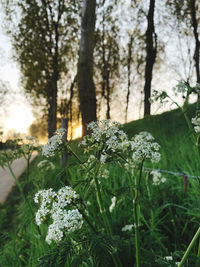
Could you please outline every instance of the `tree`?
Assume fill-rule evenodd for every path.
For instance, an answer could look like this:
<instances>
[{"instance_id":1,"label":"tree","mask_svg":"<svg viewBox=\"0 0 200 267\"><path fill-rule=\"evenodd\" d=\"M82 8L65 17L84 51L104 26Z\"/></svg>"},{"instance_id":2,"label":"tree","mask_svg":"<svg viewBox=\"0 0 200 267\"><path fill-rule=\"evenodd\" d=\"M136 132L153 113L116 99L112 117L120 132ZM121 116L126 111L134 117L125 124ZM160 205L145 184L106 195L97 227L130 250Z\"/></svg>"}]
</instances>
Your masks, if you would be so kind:
<instances>
[{"instance_id":1,"label":"tree","mask_svg":"<svg viewBox=\"0 0 200 267\"><path fill-rule=\"evenodd\" d=\"M51 0L42 0L24 1L20 1L15 1L15 6L17 14L20 14L20 18L16 28L14 24L16 21L13 13L13 6L9 0L8 2L7 9L9 12L7 17L13 27L10 31L10 33L15 51L15 57L20 66L22 75L22 80L26 93L29 94L34 101L34 103L41 105L41 101L43 101L48 114L48 136L51 137L55 132L57 124L57 99L59 82L67 71L70 66L67 66L70 57L72 57L73 43L77 41L76 37L77 27L77 15L78 5L75 0L71 1L59 0L55 1Z\"/></svg>"},{"instance_id":2,"label":"tree","mask_svg":"<svg viewBox=\"0 0 200 267\"><path fill-rule=\"evenodd\" d=\"M102 100L106 100L104 101L103 106L106 106L106 112L105 116L107 120L111 118L111 97L114 91L117 80L119 76L120 54L119 45L119 28L117 24L118 19L116 15L114 17L115 6L116 2L103 0L98 2L97 17L98 26L95 35L95 49L94 53L95 57L94 61L95 63L94 69L95 73L95 78L97 91L98 103L100 109L101 107Z\"/></svg>"},{"instance_id":3,"label":"tree","mask_svg":"<svg viewBox=\"0 0 200 267\"><path fill-rule=\"evenodd\" d=\"M175 18L177 26L176 26L178 33L181 37L182 40L186 40L189 38L191 43L192 43L189 48L188 46L187 53L188 54L192 53L193 58L191 58L191 61L193 61L195 68L196 83L200 83L200 42L198 33L199 31L199 21L200 17L199 8L199 2L195 0L180 0L182 1L174 0L168 0L167 2L167 6L170 12L173 16ZM189 72L185 78L189 83L192 78L192 72L187 71ZM186 52L184 56L186 59ZM192 27L192 32L191 30Z\"/></svg>"},{"instance_id":4,"label":"tree","mask_svg":"<svg viewBox=\"0 0 200 267\"><path fill-rule=\"evenodd\" d=\"M197 18L198 3L196 3L196 0L189 0L189 6L191 17L191 22L193 29L193 33L195 41L194 62L195 61L196 79L197 83L200 83L200 42L198 34L198 22L200 18Z\"/></svg>"},{"instance_id":5,"label":"tree","mask_svg":"<svg viewBox=\"0 0 200 267\"><path fill-rule=\"evenodd\" d=\"M155 32L154 23L155 0L150 0L149 5L149 9L147 17L147 21L146 40L146 61L145 72L145 76L144 95L145 93L144 102L144 116L149 115L150 115L150 104L149 99L151 95L151 85L153 69L154 64L156 59L157 49L157 36Z\"/></svg>"},{"instance_id":6,"label":"tree","mask_svg":"<svg viewBox=\"0 0 200 267\"><path fill-rule=\"evenodd\" d=\"M81 33L80 47L79 50L78 74L78 88L79 92L80 108L82 119L82 123L83 127L82 129L83 135L87 134L87 127L88 123L92 122L97 120L96 111L96 96L94 83L93 78L93 58L94 40L95 20L95 16L96 0L83 0L82 12Z\"/></svg>"}]
</instances>

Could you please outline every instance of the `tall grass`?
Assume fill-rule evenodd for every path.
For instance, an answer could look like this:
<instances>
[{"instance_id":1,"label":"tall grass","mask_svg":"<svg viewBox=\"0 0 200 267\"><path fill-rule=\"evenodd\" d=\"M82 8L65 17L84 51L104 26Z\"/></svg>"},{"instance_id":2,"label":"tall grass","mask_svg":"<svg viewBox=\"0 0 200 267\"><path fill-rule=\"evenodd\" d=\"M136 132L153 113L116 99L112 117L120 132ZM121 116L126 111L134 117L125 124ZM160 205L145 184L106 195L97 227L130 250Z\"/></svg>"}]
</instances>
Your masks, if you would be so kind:
<instances>
[{"instance_id":1,"label":"tall grass","mask_svg":"<svg viewBox=\"0 0 200 267\"><path fill-rule=\"evenodd\" d=\"M110 171L109 179L101 179L101 185L103 196L103 204L106 208L109 223L112 230L112 242L106 237L101 216L94 192L96 186L85 178L82 171L76 167L74 155L68 155L67 168L61 168L59 158L55 156L53 160L56 169L42 171L36 165L43 159L40 155L30 167L29 179L27 180L25 174L20 180L24 192L36 213L37 207L33 202L33 197L38 190L52 188L56 190L65 185L70 185L76 190L84 201L93 226L97 227L98 235L91 231L85 225L79 235L73 235L66 237L60 244L53 243L49 246L45 241L47 225L42 225L39 232L32 214L26 202L21 197L16 187L5 204L0 206L0 266L71 266L114 266L110 255L113 248L117 248L123 266L135 266L135 236L134 231L122 231L123 226L133 224L131 189L128 180L128 175L118 163L106 163L105 168ZM179 261L198 227L200 214L199 187L199 181L195 179L188 179L187 193L184 189L182 177L165 174L166 182L158 186L152 186L151 177L147 171L140 188L140 200L139 221L141 266L155 267L166 266L177 266L175 262ZM159 115L153 116L124 125L124 131L131 137L143 130L152 133L156 140L161 146L162 159L158 165L146 164L151 168L157 168L195 175L199 175L199 166L194 145L191 138L191 133L186 124L182 113L179 109ZM189 257L184 266L199 266L197 261L198 243L196 243L190 253ZM75 142L74 142L72 146L84 162L85 156ZM112 212L108 212L113 195L117 199L116 204ZM194 117L196 108L192 104L188 110L189 116ZM174 260L166 260L165 256L172 256Z\"/></svg>"}]
</instances>

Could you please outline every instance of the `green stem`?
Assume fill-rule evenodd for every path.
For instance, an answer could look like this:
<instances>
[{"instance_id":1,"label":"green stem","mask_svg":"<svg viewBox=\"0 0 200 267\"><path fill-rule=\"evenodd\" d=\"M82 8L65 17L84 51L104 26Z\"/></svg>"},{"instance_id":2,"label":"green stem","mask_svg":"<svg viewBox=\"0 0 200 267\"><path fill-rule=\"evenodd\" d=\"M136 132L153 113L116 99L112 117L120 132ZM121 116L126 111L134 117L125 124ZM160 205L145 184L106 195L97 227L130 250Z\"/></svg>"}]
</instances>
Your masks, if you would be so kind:
<instances>
[{"instance_id":1,"label":"green stem","mask_svg":"<svg viewBox=\"0 0 200 267\"><path fill-rule=\"evenodd\" d=\"M200 264L200 239L199 242L198 247L197 260L197 266L199 266Z\"/></svg>"},{"instance_id":2,"label":"green stem","mask_svg":"<svg viewBox=\"0 0 200 267\"><path fill-rule=\"evenodd\" d=\"M139 169L139 177L136 173L134 181L135 183L134 189L132 190L133 206L133 215L134 221L135 239L135 252L136 262L136 266L139 267L141 266L140 261L140 245L139 226L139 217L138 210L140 209L140 205L138 201L139 193L139 187L141 182L143 165L143 160L142 162ZM130 188L132 188L132 183L131 176L129 176L129 180ZM134 173L134 171L132 174L133 177Z\"/></svg>"},{"instance_id":3,"label":"green stem","mask_svg":"<svg viewBox=\"0 0 200 267\"><path fill-rule=\"evenodd\" d=\"M14 179L14 180L20 191L24 200L28 205L30 209L33 216L35 216L34 213L34 212L31 205L28 200L25 196L23 192L23 190L20 183L19 182L10 165L11 164L8 164L8 168L11 174Z\"/></svg>"},{"instance_id":4,"label":"green stem","mask_svg":"<svg viewBox=\"0 0 200 267\"><path fill-rule=\"evenodd\" d=\"M97 234L98 232L92 224L87 216L82 209L81 209L76 206L79 211L82 215L85 220L92 230L93 232Z\"/></svg>"},{"instance_id":5,"label":"green stem","mask_svg":"<svg viewBox=\"0 0 200 267\"><path fill-rule=\"evenodd\" d=\"M97 163L96 170L94 176L95 183L97 191L96 195L97 197L97 202L99 206L100 212L101 215L104 223L105 229L109 237L113 240L112 233L108 218L104 206L102 197L100 187L98 180L98 174L100 167L100 163ZM122 267L122 265L121 263L118 255L117 252L113 252L112 254L112 258L114 263L116 267Z\"/></svg>"},{"instance_id":6,"label":"green stem","mask_svg":"<svg viewBox=\"0 0 200 267\"><path fill-rule=\"evenodd\" d=\"M180 264L179 262L178 267L182 267L190 252L193 246L197 239L200 234L200 227L199 227L193 238L184 254L182 258Z\"/></svg>"},{"instance_id":7,"label":"green stem","mask_svg":"<svg viewBox=\"0 0 200 267\"><path fill-rule=\"evenodd\" d=\"M150 173L147 173L146 180L146 184L147 192L149 200L150 206L152 207L152 200L151 193L148 182L149 177ZM152 208L151 207L150 210L150 232L152 233L154 230L154 213Z\"/></svg>"},{"instance_id":8,"label":"green stem","mask_svg":"<svg viewBox=\"0 0 200 267\"><path fill-rule=\"evenodd\" d=\"M75 157L79 162L79 163L83 164L83 163L76 153L73 151L69 145L67 145L67 147L69 150Z\"/></svg>"},{"instance_id":9,"label":"green stem","mask_svg":"<svg viewBox=\"0 0 200 267\"><path fill-rule=\"evenodd\" d=\"M25 197L23 193L23 190L18 180L11 167L9 163L8 165L8 168L14 180L20 191L23 196L24 197Z\"/></svg>"},{"instance_id":10,"label":"green stem","mask_svg":"<svg viewBox=\"0 0 200 267\"><path fill-rule=\"evenodd\" d=\"M140 245L139 228L139 216L138 211L140 207L140 205L138 201L139 197L139 189L141 181L142 176L143 164L144 160L143 160L140 165L139 171L139 175L138 179L136 174L135 181L135 193L133 203L134 214L135 226L135 237L136 255L136 266L138 267L142 266L140 264Z\"/></svg>"}]
</instances>

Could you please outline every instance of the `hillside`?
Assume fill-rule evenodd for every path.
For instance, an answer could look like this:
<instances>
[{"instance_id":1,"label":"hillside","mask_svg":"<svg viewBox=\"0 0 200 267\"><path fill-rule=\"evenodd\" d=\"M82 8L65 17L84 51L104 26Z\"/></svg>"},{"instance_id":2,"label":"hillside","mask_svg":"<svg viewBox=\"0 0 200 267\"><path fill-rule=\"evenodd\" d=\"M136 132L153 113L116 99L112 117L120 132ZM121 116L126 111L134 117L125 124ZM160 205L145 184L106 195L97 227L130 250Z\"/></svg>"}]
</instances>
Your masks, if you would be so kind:
<instances>
[{"instance_id":1,"label":"hillside","mask_svg":"<svg viewBox=\"0 0 200 267\"><path fill-rule=\"evenodd\" d=\"M134 266L137 258L136 247L140 249L142 266L155 267L175 267L182 257L188 245L198 228L199 224L200 205L199 200L199 182L195 179L189 179L185 177L168 174L163 174L161 183L154 183L153 176L150 172L131 165L127 168L123 160L124 153L119 159L114 152L100 167L101 157L97 159L89 154L83 155L82 150L78 145L79 141L77 140L70 143L71 149L79 156L74 158L73 153L69 156L66 169L60 166L60 159L57 153L52 159L47 160L40 154L31 166L28 178L24 174L19 181L23 189L23 196L16 187L4 205L0 205L0 266L26 267L39 266L47 267L52 266L65 267L93 267ZM145 162L146 167L184 173L194 175L199 175L199 166L193 138L193 130L189 130L183 115L179 109L152 116L125 124L123 128L130 138L142 131L150 132L161 147L161 161L157 163ZM51 188L57 192L62 186L70 185L80 196L81 201L75 205L83 212L85 221L82 228L73 233L65 233L61 242L46 243L45 238L51 217L45 222L46 216L40 227L36 226L35 215L38 209L38 204L33 200L36 193L41 190ZM184 267L199 266L199 261L196 256L198 252L198 245L190 252L190 256ZM190 119L195 116L195 105L189 105L188 112ZM138 232L133 227L136 218L138 218ZM44 159L46 163L43 167L39 167ZM103 205L106 212L102 216ZM77 162L78 157L83 163ZM137 197L137 202L132 200Z\"/></svg>"},{"instance_id":2,"label":"hillside","mask_svg":"<svg viewBox=\"0 0 200 267\"><path fill-rule=\"evenodd\" d=\"M127 134L131 137L135 134L141 131L149 131L155 138L157 142L161 145L162 155L161 161L159 164L161 168L165 169L169 169L175 171L190 173L198 175L198 165L195 159L195 155L194 140L192 140L192 133L189 129L184 117L183 113L179 109L175 109L158 115L149 116L139 120L131 122L125 125L124 128ZM194 104L188 106L188 115L190 119L195 117L195 111L196 105Z\"/></svg>"}]
</instances>

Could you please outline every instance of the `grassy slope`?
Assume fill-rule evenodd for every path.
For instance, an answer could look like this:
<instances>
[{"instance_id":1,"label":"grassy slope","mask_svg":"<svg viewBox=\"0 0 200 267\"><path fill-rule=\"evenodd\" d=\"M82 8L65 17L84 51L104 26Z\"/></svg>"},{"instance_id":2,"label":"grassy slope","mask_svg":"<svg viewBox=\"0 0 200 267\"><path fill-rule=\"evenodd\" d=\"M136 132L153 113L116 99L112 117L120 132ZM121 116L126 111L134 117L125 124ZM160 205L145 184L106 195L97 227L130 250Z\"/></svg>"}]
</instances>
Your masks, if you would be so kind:
<instances>
[{"instance_id":1,"label":"grassy slope","mask_svg":"<svg viewBox=\"0 0 200 267\"><path fill-rule=\"evenodd\" d=\"M180 110L176 109L159 115L147 116L146 118L131 122L125 125L125 130L130 137L137 133L141 131L147 131L151 133L155 138L157 142L161 145L162 157L160 164L160 168L176 171L184 172L189 173L198 174L198 167L194 160L195 154L194 142L192 142L192 134L189 130L185 120L184 116ZM195 117L195 105L188 106L188 113L190 118Z\"/></svg>"},{"instance_id":2,"label":"grassy slope","mask_svg":"<svg viewBox=\"0 0 200 267\"><path fill-rule=\"evenodd\" d=\"M191 134L185 122L183 114L178 110L174 110L160 115L150 116L140 120L129 123L124 126L124 129L130 137L141 131L149 131L155 138L157 142L161 145L162 151L162 159L159 165L159 168L188 173L197 175L198 173L197 161L194 150L194 146L191 140ZM6 204L0 207L0 256L4 254L5 260L3 264L10 256L10 261L7 266L21 266L21 263L17 264L13 262L11 255L13 258L13 252L8 242L14 239L18 240L18 247L16 244L15 250L16 258L20 257L24 258L20 262L24 261L25 266L33 266L29 254L29 246L31 246L31 253L34 257L39 258L46 251L48 251L48 246L39 241L36 241L37 247L29 245L22 239L20 239L20 234L22 230L22 227L27 227L27 239L31 239L28 235L28 231L33 231L34 235L32 244L38 235L34 227L34 219L28 227L20 224L26 225L25 218L29 219L32 217L27 214L28 210L19 199L17 190L14 190L13 194L11 194ZM32 197L39 189L51 187L58 188L67 182L61 178L58 183L57 177L61 174L56 171L50 175L52 176L46 175L45 180L36 180L31 192L31 184L26 184L25 191L30 194L29 199L32 200ZM177 197L177 200L174 193L177 189L184 198L184 195L181 178L177 179L172 178L172 182L166 186L165 191L160 195L160 199L156 199L156 203L163 200L162 205L166 203L173 202L183 205ZM171 212L172 216L167 220L165 226L163 223L163 232L166 236L171 236L178 240L181 240L182 236L181 237L178 230L176 234L171 227L171 218L173 218L175 210L172 206L165 212ZM183 217L183 213L179 213L178 216L178 220L176 216L176 228L184 228L184 223L179 218ZM31 178L36 179L39 172L35 167L39 159L36 159L36 161L33 165ZM191 105L188 110L190 117L195 117L195 106ZM116 213L116 227L121 223L125 223L125 221L120 223ZM191 237L188 232L186 243L187 244ZM112 171L118 176L119 174L117 169ZM184 201L190 203L190 199ZM124 209L124 216L127 216ZM171 191L171 186L175 187ZM1 258L0 260L0 267L1 265ZM22 256L20 253L23 251ZM174 241L172 238L172 244Z\"/></svg>"}]
</instances>

